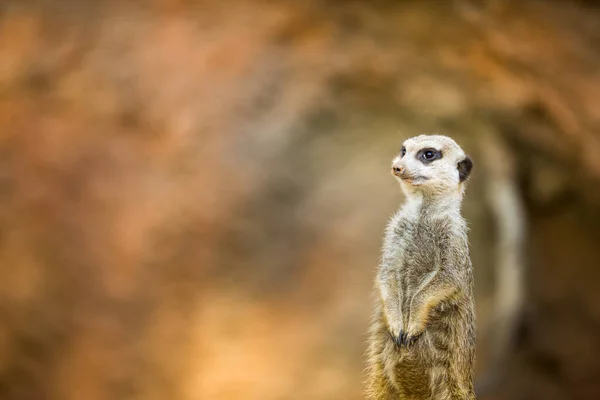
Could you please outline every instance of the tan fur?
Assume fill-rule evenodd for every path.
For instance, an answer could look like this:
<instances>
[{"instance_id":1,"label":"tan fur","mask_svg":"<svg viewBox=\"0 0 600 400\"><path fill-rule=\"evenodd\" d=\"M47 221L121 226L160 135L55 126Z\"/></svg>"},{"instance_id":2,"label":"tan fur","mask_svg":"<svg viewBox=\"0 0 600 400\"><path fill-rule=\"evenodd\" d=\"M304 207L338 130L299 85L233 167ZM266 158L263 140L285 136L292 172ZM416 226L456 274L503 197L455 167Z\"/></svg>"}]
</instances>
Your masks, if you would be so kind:
<instances>
[{"instance_id":1,"label":"tan fur","mask_svg":"<svg viewBox=\"0 0 600 400\"><path fill-rule=\"evenodd\" d=\"M399 180L407 200L392 218L386 230L382 258L376 281L377 302L370 331L368 369L369 375L367 393L370 399L384 400L399 399L474 399L473 372L475 341L475 314L472 289L473 279L467 239L467 226L460 212L465 183L459 177L459 168L465 180L471 170L463 167L471 161L451 138L439 135L422 135L405 141L406 154L393 160L393 173ZM423 149L434 148L442 157L431 162L424 159Z\"/></svg>"}]
</instances>

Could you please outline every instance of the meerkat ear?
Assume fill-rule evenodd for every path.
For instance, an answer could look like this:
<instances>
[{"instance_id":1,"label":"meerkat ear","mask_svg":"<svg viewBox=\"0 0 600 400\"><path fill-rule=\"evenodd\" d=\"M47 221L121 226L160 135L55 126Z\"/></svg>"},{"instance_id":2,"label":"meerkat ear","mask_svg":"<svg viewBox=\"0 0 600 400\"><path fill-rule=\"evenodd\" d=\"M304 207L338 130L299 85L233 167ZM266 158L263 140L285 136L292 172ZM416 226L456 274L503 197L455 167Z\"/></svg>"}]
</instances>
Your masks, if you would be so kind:
<instances>
[{"instance_id":1,"label":"meerkat ear","mask_svg":"<svg viewBox=\"0 0 600 400\"><path fill-rule=\"evenodd\" d=\"M473 167L473 163L471 158L467 155L463 160L459 162L457 166L459 173L459 180L460 182L464 182L469 176Z\"/></svg>"}]
</instances>

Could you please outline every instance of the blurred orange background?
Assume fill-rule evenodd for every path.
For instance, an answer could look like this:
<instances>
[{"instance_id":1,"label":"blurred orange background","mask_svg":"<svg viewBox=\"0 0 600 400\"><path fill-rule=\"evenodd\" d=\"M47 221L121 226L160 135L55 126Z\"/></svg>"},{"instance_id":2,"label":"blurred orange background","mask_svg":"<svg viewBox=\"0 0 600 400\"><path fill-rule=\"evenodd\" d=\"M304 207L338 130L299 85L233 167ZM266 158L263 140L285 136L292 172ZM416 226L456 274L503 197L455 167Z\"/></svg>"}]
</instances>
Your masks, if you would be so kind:
<instances>
[{"instance_id":1,"label":"blurred orange background","mask_svg":"<svg viewBox=\"0 0 600 400\"><path fill-rule=\"evenodd\" d=\"M480 399L592 399L600 396L600 99L600 10L594 1L404 1L314 0L144 1L5 0L0 5L0 399L149 399L348 400L364 398L364 355L373 296L372 285L386 221L402 202L402 194L388 170L405 137L434 132L450 135L473 157L475 167L463 211L470 224L478 319L478 387Z\"/></svg>"}]
</instances>

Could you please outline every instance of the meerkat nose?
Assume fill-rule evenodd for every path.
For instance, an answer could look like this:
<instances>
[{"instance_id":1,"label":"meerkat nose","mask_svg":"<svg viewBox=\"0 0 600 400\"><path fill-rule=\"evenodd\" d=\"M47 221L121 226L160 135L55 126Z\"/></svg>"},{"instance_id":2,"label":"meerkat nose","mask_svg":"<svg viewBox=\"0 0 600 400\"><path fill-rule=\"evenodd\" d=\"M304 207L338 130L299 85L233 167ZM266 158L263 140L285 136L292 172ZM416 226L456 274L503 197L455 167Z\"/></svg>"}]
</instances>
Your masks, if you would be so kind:
<instances>
[{"instance_id":1,"label":"meerkat nose","mask_svg":"<svg viewBox=\"0 0 600 400\"><path fill-rule=\"evenodd\" d=\"M402 174L404 171L404 167L400 166L394 166L393 168L393 172L397 174Z\"/></svg>"}]
</instances>

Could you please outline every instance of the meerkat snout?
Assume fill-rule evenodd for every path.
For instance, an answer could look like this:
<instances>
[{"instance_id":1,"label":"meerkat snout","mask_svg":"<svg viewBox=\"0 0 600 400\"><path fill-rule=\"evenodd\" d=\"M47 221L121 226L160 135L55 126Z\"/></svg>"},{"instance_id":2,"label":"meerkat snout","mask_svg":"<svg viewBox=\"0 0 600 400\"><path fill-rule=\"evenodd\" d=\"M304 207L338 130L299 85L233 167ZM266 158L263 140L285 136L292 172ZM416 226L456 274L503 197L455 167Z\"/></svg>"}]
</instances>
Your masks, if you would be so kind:
<instances>
[{"instance_id":1,"label":"meerkat snout","mask_svg":"<svg viewBox=\"0 0 600 400\"><path fill-rule=\"evenodd\" d=\"M392 170L392 174L397 176L401 176L402 175L404 171L404 167L397 165L393 165Z\"/></svg>"}]
</instances>

